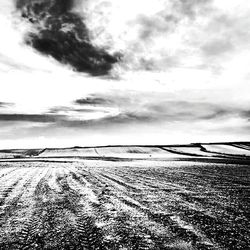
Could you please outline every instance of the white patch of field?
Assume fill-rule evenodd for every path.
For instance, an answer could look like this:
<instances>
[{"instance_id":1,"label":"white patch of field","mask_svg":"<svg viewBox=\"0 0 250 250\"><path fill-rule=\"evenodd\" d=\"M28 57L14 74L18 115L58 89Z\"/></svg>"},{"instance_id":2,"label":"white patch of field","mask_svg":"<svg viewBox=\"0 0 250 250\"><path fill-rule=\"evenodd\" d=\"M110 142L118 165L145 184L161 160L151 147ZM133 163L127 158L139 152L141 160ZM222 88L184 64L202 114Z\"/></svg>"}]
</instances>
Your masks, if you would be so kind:
<instances>
[{"instance_id":1,"label":"white patch of field","mask_svg":"<svg viewBox=\"0 0 250 250\"><path fill-rule=\"evenodd\" d=\"M77 168L72 168L72 169L77 177L78 179L79 177L80 182L77 181L72 178L73 177L68 178L69 182L68 182L70 187L78 193L82 195L84 197L82 201L80 201L81 204L85 204L86 202L87 201L98 204L99 203L97 197L93 191L92 189L92 185L83 177L79 175L77 170L75 169ZM70 176L69 174L68 176Z\"/></svg>"},{"instance_id":2,"label":"white patch of field","mask_svg":"<svg viewBox=\"0 0 250 250\"><path fill-rule=\"evenodd\" d=\"M47 149L42 153L38 156L41 157L76 157L87 156L94 157L98 156L94 149L95 148L70 148L68 149Z\"/></svg>"},{"instance_id":3,"label":"white patch of field","mask_svg":"<svg viewBox=\"0 0 250 250\"><path fill-rule=\"evenodd\" d=\"M26 174L27 170L28 169L18 169L14 171L13 170L10 174L3 176L3 178L1 179L0 188L0 194L3 194L9 188L16 182Z\"/></svg>"},{"instance_id":4,"label":"white patch of field","mask_svg":"<svg viewBox=\"0 0 250 250\"><path fill-rule=\"evenodd\" d=\"M126 146L122 147L116 146L118 147L108 147L86 148L80 148L58 149L46 149L45 151L38 155L39 159L41 157L106 157L125 158L129 158L133 159L137 158L141 159L146 158L171 158L176 157L175 155L160 148L156 147L140 147Z\"/></svg>"},{"instance_id":5,"label":"white patch of field","mask_svg":"<svg viewBox=\"0 0 250 250\"><path fill-rule=\"evenodd\" d=\"M182 220L179 216L175 215L170 217L174 222L175 222L182 228L187 229L185 230L195 231L193 225L189 224Z\"/></svg>"},{"instance_id":6,"label":"white patch of field","mask_svg":"<svg viewBox=\"0 0 250 250\"><path fill-rule=\"evenodd\" d=\"M1 179L5 176L9 174L17 168L14 167L8 167L4 168L0 168L0 179L1 183L3 181Z\"/></svg>"},{"instance_id":7,"label":"white patch of field","mask_svg":"<svg viewBox=\"0 0 250 250\"><path fill-rule=\"evenodd\" d=\"M125 147L108 147L98 148L96 149L99 155L99 156L108 157L131 158L172 158L175 156L174 155L164 150L157 147L139 147L127 146L129 147L123 146Z\"/></svg>"},{"instance_id":8,"label":"white patch of field","mask_svg":"<svg viewBox=\"0 0 250 250\"><path fill-rule=\"evenodd\" d=\"M25 155L21 153L11 152L5 153L7 152L0 152L0 159L14 159L22 157L26 156Z\"/></svg>"},{"instance_id":9,"label":"white patch of field","mask_svg":"<svg viewBox=\"0 0 250 250\"><path fill-rule=\"evenodd\" d=\"M227 154L237 155L244 156L250 156L250 151L236 147L229 145L202 145L206 150L218 153Z\"/></svg>"},{"instance_id":10,"label":"white patch of field","mask_svg":"<svg viewBox=\"0 0 250 250\"><path fill-rule=\"evenodd\" d=\"M188 155L193 156L191 155L205 157L209 157L214 156L210 153L204 152L201 151L200 147L166 147L166 150L168 150L168 149L172 151L173 151L173 155L175 151L177 155L178 153L178 157L187 157Z\"/></svg>"},{"instance_id":11,"label":"white patch of field","mask_svg":"<svg viewBox=\"0 0 250 250\"><path fill-rule=\"evenodd\" d=\"M0 159L3 158L9 158L7 159L11 158L15 158L14 157L13 153L5 153L1 152L0 155Z\"/></svg>"},{"instance_id":12,"label":"white patch of field","mask_svg":"<svg viewBox=\"0 0 250 250\"><path fill-rule=\"evenodd\" d=\"M19 194L22 194L23 192L22 188L26 182L34 177L36 172L36 169L24 168L20 169L19 169L14 172L13 180L17 181L20 180L12 191L8 197L6 197L6 202Z\"/></svg>"},{"instance_id":13,"label":"white patch of field","mask_svg":"<svg viewBox=\"0 0 250 250\"><path fill-rule=\"evenodd\" d=\"M167 245L166 248L170 250L172 249L173 250L193 250L197 249L193 247L192 244L181 240L179 240L175 242Z\"/></svg>"}]
</instances>

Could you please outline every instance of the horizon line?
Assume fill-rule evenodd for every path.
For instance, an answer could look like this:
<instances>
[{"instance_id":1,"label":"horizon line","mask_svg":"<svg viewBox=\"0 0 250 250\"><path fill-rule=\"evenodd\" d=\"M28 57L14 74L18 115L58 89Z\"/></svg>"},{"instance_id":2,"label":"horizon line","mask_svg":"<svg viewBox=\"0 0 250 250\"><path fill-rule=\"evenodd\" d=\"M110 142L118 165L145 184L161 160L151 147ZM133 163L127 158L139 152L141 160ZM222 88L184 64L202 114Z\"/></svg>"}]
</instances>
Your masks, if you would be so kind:
<instances>
[{"instance_id":1,"label":"horizon line","mask_svg":"<svg viewBox=\"0 0 250 250\"><path fill-rule=\"evenodd\" d=\"M53 150L60 149L64 149L83 148L94 148L113 147L169 147L188 146L199 146L200 144L207 145L217 145L221 144L228 145L237 143L241 143L245 144L250 143L250 141L220 141L216 142L195 142L180 144L181 143L177 144L123 144L105 145L85 146L78 146L80 145L61 147L41 147L21 148L0 148L0 152L6 150L21 150L44 149L55 149Z\"/></svg>"}]
</instances>

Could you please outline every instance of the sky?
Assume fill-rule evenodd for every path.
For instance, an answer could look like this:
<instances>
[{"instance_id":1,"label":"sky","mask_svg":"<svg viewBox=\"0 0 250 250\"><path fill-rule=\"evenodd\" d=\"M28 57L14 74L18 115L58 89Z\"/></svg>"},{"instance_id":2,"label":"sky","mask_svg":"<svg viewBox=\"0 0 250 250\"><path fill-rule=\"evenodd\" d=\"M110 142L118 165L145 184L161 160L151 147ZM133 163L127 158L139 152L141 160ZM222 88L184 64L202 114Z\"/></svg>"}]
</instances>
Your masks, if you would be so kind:
<instances>
[{"instance_id":1,"label":"sky","mask_svg":"<svg viewBox=\"0 0 250 250\"><path fill-rule=\"evenodd\" d=\"M1 32L0 51L0 148L25 148L136 144L182 144L195 142L250 141L250 68L250 1L239 0L83 0L3 0L0 4L0 28Z\"/></svg>"}]
</instances>

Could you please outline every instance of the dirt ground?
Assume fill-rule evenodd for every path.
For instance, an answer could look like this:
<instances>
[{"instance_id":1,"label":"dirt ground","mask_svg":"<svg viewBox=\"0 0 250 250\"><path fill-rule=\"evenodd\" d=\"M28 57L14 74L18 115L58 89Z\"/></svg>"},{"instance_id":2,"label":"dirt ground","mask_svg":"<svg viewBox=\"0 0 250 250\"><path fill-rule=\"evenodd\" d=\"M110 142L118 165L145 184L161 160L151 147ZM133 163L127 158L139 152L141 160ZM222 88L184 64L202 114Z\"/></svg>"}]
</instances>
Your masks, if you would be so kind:
<instances>
[{"instance_id":1,"label":"dirt ground","mask_svg":"<svg viewBox=\"0 0 250 250\"><path fill-rule=\"evenodd\" d=\"M154 249L250 249L250 169L248 165L230 164L188 161L151 161L143 160L119 161L86 160L79 162L0 162L0 249L91 249L95 250L116 249Z\"/></svg>"}]
</instances>

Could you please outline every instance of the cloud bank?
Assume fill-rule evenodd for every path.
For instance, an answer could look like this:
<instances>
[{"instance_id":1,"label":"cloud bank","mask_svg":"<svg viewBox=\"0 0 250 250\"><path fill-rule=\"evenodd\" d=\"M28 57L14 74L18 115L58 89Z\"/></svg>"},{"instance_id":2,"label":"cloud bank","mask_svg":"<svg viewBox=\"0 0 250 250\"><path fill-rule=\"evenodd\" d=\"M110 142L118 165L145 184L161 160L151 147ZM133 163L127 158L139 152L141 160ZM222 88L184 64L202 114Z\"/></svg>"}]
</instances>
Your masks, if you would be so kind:
<instances>
[{"instance_id":1,"label":"cloud bank","mask_svg":"<svg viewBox=\"0 0 250 250\"><path fill-rule=\"evenodd\" d=\"M60 133L63 138L65 131L69 134L77 132L78 136L87 133L94 134L98 132L112 133L119 137L119 133L125 133L124 130L128 131L132 128L140 131L140 127L147 127L151 130L153 129L162 133L163 138L170 133L178 131L186 131L188 128L190 133L200 133L199 130L208 135L212 133L225 133L225 128L235 129L235 121L238 127L238 132L245 133L249 127L249 107L235 106L229 103L226 105L222 103L212 103L204 100L196 101L185 100L185 96L177 98L163 93L145 93L139 95L135 92L124 92L122 97L112 91L107 93L91 94L79 99L73 100L71 104L67 106L57 106L49 108L45 112L38 114L13 113L9 107L9 114L3 113L0 114L0 125L8 124L9 131L11 132L14 127L20 127L17 131L29 137L39 134L46 136L54 135ZM0 135L7 140L12 137L11 133L3 133ZM138 139L138 135L134 135L135 143ZM120 134L122 141L124 135Z\"/></svg>"},{"instance_id":2,"label":"cloud bank","mask_svg":"<svg viewBox=\"0 0 250 250\"><path fill-rule=\"evenodd\" d=\"M108 73L112 67L112 65L118 61L118 56L109 54L102 49L99 49L91 44L87 28L81 18L75 13L71 11L74 5L74 0L61 1L63 0L55 0L51 1L45 0L41 1L17 0L15 5L20 12L20 15L31 23L33 27L33 32L26 33L26 44L31 46L43 54L51 56L60 62L71 65L75 71L86 72L92 75L104 75Z\"/></svg>"}]
</instances>

